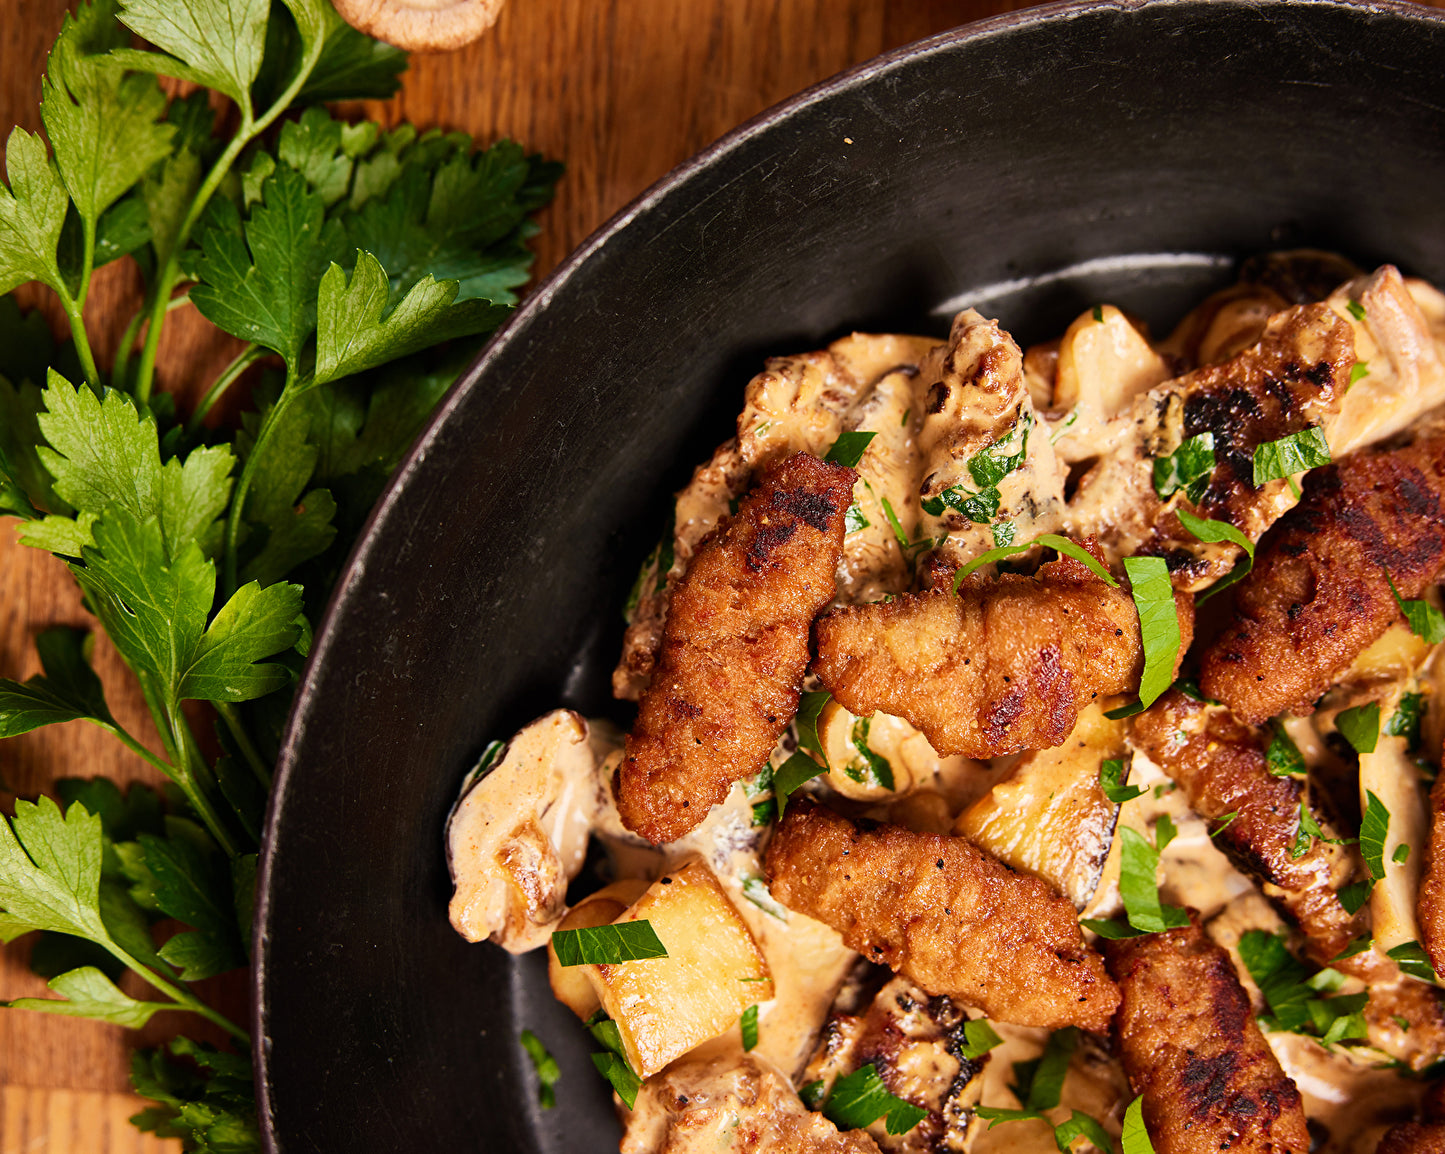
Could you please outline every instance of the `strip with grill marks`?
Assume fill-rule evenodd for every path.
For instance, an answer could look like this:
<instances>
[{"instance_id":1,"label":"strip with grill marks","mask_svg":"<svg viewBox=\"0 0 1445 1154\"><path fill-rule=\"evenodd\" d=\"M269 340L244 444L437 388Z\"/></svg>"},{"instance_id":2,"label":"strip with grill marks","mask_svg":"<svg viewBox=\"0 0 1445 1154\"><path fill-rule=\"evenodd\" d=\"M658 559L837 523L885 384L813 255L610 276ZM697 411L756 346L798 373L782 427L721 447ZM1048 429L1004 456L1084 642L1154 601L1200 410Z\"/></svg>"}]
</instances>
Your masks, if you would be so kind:
<instances>
[{"instance_id":1,"label":"strip with grill marks","mask_svg":"<svg viewBox=\"0 0 1445 1154\"><path fill-rule=\"evenodd\" d=\"M1419 597L1445 564L1445 438L1435 438L1389 452L1364 451L1308 475L1301 503L1282 519L1258 551L1253 571L1236 587L1236 619L1204 653L1200 680L1205 693L1228 704L1240 719L1255 724L1282 712L1304 713L1399 616L1389 580L1406 600Z\"/></svg>"},{"instance_id":2,"label":"strip with grill marks","mask_svg":"<svg viewBox=\"0 0 1445 1154\"><path fill-rule=\"evenodd\" d=\"M831 600L855 471L800 453L765 468L756 488L744 498L735 517L702 545L671 598L656 672L642 699L615 783L619 814L628 828L657 844L677 839L701 823L712 806L722 801L734 781L757 774L795 713L808 660L809 629L814 616Z\"/></svg>"},{"instance_id":3,"label":"strip with grill marks","mask_svg":"<svg viewBox=\"0 0 1445 1154\"><path fill-rule=\"evenodd\" d=\"M1144 1117L1157 1154L1188 1154L1225 1150L1238 1154L1303 1154L1311 1148L1300 1093L1279 1064L1254 1019L1249 1000L1226 952L1199 929L1197 912L1191 911L1190 927L1103 944L1109 970L1123 996L1115 1024L1123 1064L1135 1091L1142 1095Z\"/></svg>"}]
</instances>

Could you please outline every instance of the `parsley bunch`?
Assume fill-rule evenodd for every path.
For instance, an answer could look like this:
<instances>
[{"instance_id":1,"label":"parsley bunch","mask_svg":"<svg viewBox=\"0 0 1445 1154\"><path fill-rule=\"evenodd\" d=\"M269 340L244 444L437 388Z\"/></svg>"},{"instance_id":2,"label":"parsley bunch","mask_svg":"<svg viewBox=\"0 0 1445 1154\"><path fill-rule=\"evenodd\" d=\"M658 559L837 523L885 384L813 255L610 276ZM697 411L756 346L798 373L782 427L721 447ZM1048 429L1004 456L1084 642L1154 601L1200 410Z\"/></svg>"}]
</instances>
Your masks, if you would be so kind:
<instances>
[{"instance_id":1,"label":"parsley bunch","mask_svg":"<svg viewBox=\"0 0 1445 1154\"><path fill-rule=\"evenodd\" d=\"M351 29L321 0L86 0L63 23L41 87L44 135L10 132L0 193L0 514L20 518L20 540L64 559L96 618L138 680L160 738L155 750L117 723L88 659L90 640L80 630L52 629L36 638L43 672L23 683L0 680L0 738L79 718L105 729L171 781L165 793L98 780L57 782L60 800L18 801L13 820L0 820L0 941L39 931L31 961L59 996L11 1005L139 1027L161 1009L202 1015L238 1043L235 1055L183 1039L134 1059L135 1088L158 1103L134 1120L197 1151L258 1148L246 1033L198 998L189 983L247 965L256 858L272 764L316 615L371 504L440 396L513 305L530 269L531 214L549 200L561 169L506 141L478 150L468 135L336 120L322 102L390 96L407 58ZM188 415L154 387L160 337L171 310L189 305L245 345ZM110 367L96 362L84 312L96 268L127 256L140 268L146 291ZM260 376L238 430L208 431L204 416L259 361ZM38 313L23 314L10 291L28 282L48 286L69 322L69 340L57 342ZM209 703L218 719L214 744L205 742L189 702ZM180 79L190 94L168 100L157 77ZM116 983L128 971L149 989L134 998ZM184 925L162 941L154 932L162 921Z\"/></svg>"}]
</instances>

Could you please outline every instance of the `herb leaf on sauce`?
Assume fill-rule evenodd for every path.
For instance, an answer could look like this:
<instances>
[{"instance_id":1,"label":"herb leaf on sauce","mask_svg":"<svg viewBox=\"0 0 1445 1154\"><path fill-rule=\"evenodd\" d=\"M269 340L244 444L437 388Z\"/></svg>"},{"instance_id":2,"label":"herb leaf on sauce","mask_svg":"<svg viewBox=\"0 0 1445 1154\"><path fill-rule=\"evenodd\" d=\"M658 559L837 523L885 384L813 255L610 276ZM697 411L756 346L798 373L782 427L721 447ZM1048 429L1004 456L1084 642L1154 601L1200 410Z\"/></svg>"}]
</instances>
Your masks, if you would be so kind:
<instances>
[{"instance_id":1,"label":"herb leaf on sauce","mask_svg":"<svg viewBox=\"0 0 1445 1154\"><path fill-rule=\"evenodd\" d=\"M669 956L648 919L640 919L616 924L555 931L550 938L560 966L567 967L589 964L618 964L622 962L663 958Z\"/></svg>"},{"instance_id":2,"label":"herb leaf on sauce","mask_svg":"<svg viewBox=\"0 0 1445 1154\"><path fill-rule=\"evenodd\" d=\"M1216 465L1213 433L1207 431L1184 440L1173 453L1153 459L1152 474L1153 488L1162 501L1181 489L1191 502L1197 503L1205 492Z\"/></svg>"},{"instance_id":3,"label":"herb leaf on sauce","mask_svg":"<svg viewBox=\"0 0 1445 1154\"><path fill-rule=\"evenodd\" d=\"M871 441L876 437L877 432L851 431L840 433L823 459L827 462L842 465L849 468L856 467Z\"/></svg>"},{"instance_id":4,"label":"herb leaf on sauce","mask_svg":"<svg viewBox=\"0 0 1445 1154\"><path fill-rule=\"evenodd\" d=\"M886 1129L890 1135L907 1133L927 1116L927 1111L893 1095L881 1079L874 1064L870 1063L850 1073L838 1078L822 1107L823 1114L841 1130L861 1129L886 1116Z\"/></svg>"},{"instance_id":5,"label":"herb leaf on sauce","mask_svg":"<svg viewBox=\"0 0 1445 1154\"><path fill-rule=\"evenodd\" d=\"M1398 964L1402 972L1429 982L1437 982L1438 978L1428 955L1418 941L1409 941L1388 950L1387 955Z\"/></svg>"},{"instance_id":6,"label":"herb leaf on sauce","mask_svg":"<svg viewBox=\"0 0 1445 1154\"><path fill-rule=\"evenodd\" d=\"M1292 478L1294 474L1305 472L1313 468L1329 464L1332 457L1322 429L1317 426L1312 426L1279 439L1256 446L1253 456L1253 484L1257 487L1271 480Z\"/></svg>"},{"instance_id":7,"label":"herb leaf on sauce","mask_svg":"<svg viewBox=\"0 0 1445 1154\"><path fill-rule=\"evenodd\" d=\"M1196 597L1196 605L1204 602L1243 579L1252 569L1255 553L1255 544L1233 525L1223 521L1198 517L1181 508L1174 510L1182 525L1196 538L1207 543L1216 543L1228 541L1242 548L1247 555L1238 562L1230 572Z\"/></svg>"},{"instance_id":8,"label":"herb leaf on sauce","mask_svg":"<svg viewBox=\"0 0 1445 1154\"><path fill-rule=\"evenodd\" d=\"M1048 533L1039 536L1027 542L999 547L984 553L965 564L955 574L953 586L956 591L965 578L980 567L1027 551L1037 546L1047 546L1084 564L1094 573L1112 587L1118 587L1118 581L1096 558L1081 546L1067 538L1056 534Z\"/></svg>"},{"instance_id":9,"label":"herb leaf on sauce","mask_svg":"<svg viewBox=\"0 0 1445 1154\"><path fill-rule=\"evenodd\" d=\"M1403 600L1390 575L1386 570L1386 576L1396 603L1402 614L1406 619L1413 633L1432 645L1445 641L1445 614L1424 600Z\"/></svg>"},{"instance_id":10,"label":"herb leaf on sauce","mask_svg":"<svg viewBox=\"0 0 1445 1154\"><path fill-rule=\"evenodd\" d=\"M1159 557L1130 556L1123 560L1131 585L1131 593L1139 615L1145 662L1139 690L1139 704L1145 709L1170 687L1181 644L1181 633L1175 599L1165 560Z\"/></svg>"},{"instance_id":11,"label":"herb leaf on sauce","mask_svg":"<svg viewBox=\"0 0 1445 1154\"><path fill-rule=\"evenodd\" d=\"M1121 804L1142 795L1144 791L1141 787L1122 784L1124 773L1124 763L1122 759L1106 759L1101 764L1099 774L1100 788L1107 800L1116 804Z\"/></svg>"},{"instance_id":12,"label":"herb leaf on sauce","mask_svg":"<svg viewBox=\"0 0 1445 1154\"><path fill-rule=\"evenodd\" d=\"M1365 754L1375 752L1380 734L1380 707L1378 702L1370 702L1341 711L1335 718L1336 727L1339 732L1359 754Z\"/></svg>"},{"instance_id":13,"label":"herb leaf on sauce","mask_svg":"<svg viewBox=\"0 0 1445 1154\"><path fill-rule=\"evenodd\" d=\"M627 1060L617 1024L601 1009L585 1024L596 1041L604 1047L604 1051L592 1053L591 1058L597 1070L613 1087L618 1096L630 1110L634 1107L642 1081Z\"/></svg>"}]
</instances>

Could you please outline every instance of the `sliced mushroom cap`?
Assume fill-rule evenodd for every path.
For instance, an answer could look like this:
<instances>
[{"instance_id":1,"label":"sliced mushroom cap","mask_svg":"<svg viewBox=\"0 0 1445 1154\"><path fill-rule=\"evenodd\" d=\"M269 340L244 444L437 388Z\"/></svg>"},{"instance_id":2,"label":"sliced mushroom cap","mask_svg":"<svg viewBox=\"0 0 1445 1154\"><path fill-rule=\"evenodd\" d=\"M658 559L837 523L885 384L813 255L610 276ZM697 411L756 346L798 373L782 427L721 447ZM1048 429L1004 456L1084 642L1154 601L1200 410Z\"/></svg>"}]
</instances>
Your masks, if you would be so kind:
<instances>
[{"instance_id":1,"label":"sliced mushroom cap","mask_svg":"<svg viewBox=\"0 0 1445 1154\"><path fill-rule=\"evenodd\" d=\"M334 0L335 9L351 25L362 32L408 51L444 51L457 49L475 40L496 22L505 0Z\"/></svg>"},{"instance_id":2,"label":"sliced mushroom cap","mask_svg":"<svg viewBox=\"0 0 1445 1154\"><path fill-rule=\"evenodd\" d=\"M522 729L507 745L492 745L465 785L462 796L448 822L448 859L455 890L450 906L451 922L471 942L490 938L512 952L524 952L544 944L564 913L566 888L583 863L591 819L599 802L595 776L597 757L586 720L571 710L555 710Z\"/></svg>"}]
</instances>

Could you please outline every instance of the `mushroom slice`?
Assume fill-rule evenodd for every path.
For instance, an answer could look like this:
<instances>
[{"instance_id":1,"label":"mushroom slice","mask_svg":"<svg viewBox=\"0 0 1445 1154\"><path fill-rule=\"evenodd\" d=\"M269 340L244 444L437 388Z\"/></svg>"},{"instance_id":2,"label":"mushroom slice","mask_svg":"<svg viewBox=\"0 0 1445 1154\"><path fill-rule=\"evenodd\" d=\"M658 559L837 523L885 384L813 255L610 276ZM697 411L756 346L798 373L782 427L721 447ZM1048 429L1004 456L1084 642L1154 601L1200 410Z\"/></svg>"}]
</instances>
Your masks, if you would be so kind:
<instances>
[{"instance_id":1,"label":"mushroom slice","mask_svg":"<svg viewBox=\"0 0 1445 1154\"><path fill-rule=\"evenodd\" d=\"M505 0L336 0L334 7L349 24L363 33L411 52L453 51L477 39L496 22Z\"/></svg>"},{"instance_id":2,"label":"mushroom slice","mask_svg":"<svg viewBox=\"0 0 1445 1154\"><path fill-rule=\"evenodd\" d=\"M582 866L591 818L598 802L595 781L596 756L585 719L571 710L554 710L525 727L509 743L492 743L464 785L462 794L448 821L448 860L455 891L448 910L455 929L471 942L489 938L516 954L544 945L565 911L566 886Z\"/></svg>"},{"instance_id":3,"label":"mushroom slice","mask_svg":"<svg viewBox=\"0 0 1445 1154\"><path fill-rule=\"evenodd\" d=\"M801 1079L804 1084L821 1083L820 1092L827 1094L836 1080L871 1064L890 1093L927 1111L927 1116L903 1135L889 1134L881 1117L867 1131L883 1151L911 1152L968 1150L982 1124L974 1110L979 1101L988 1054L966 1058L968 1011L948 997L932 997L902 977L894 977L868 1002L858 996L864 989L846 989L823 1031L814 1054Z\"/></svg>"},{"instance_id":4,"label":"mushroom slice","mask_svg":"<svg viewBox=\"0 0 1445 1154\"><path fill-rule=\"evenodd\" d=\"M1053 435L1059 459L1070 462L1098 456L1106 421L1126 407L1137 396L1171 377L1171 363L1154 350L1143 335L1117 307L1102 304L1073 321L1060 343L1051 408L1062 415Z\"/></svg>"},{"instance_id":5,"label":"mushroom slice","mask_svg":"<svg viewBox=\"0 0 1445 1154\"><path fill-rule=\"evenodd\" d=\"M953 830L1011 867L1044 878L1082 910L1095 892L1109 854L1120 806L1105 797L1100 786L1100 771L1104 760L1124 757L1126 722L1107 719L1098 701L1084 707L1072 733L1060 747L1023 754L1009 776L960 816Z\"/></svg>"}]
</instances>

